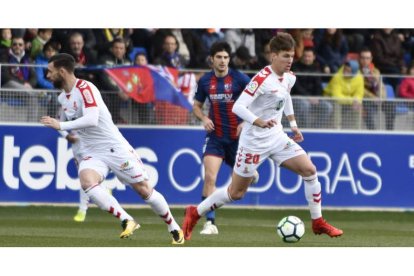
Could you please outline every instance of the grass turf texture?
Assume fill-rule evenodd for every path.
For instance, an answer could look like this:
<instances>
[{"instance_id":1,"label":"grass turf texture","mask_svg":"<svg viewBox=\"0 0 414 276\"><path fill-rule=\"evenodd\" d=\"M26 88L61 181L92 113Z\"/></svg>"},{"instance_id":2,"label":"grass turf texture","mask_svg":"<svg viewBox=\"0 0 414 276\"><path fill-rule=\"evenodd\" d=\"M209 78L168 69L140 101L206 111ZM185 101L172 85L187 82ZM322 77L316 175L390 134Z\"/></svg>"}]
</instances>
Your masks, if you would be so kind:
<instances>
[{"instance_id":1,"label":"grass turf texture","mask_svg":"<svg viewBox=\"0 0 414 276\"><path fill-rule=\"evenodd\" d=\"M312 233L309 213L307 210L267 209L243 209L223 208L217 211L217 223L219 230L219 235L208 236L199 234L205 219L201 219L195 229L191 240L186 242L185 247L338 247L414 247L414 230L413 221L414 213L410 212L340 211L324 211L324 216L327 221L344 230L344 236L337 238L331 238L326 235L317 236ZM118 219L96 208L90 208L84 223L73 222L72 218L76 211L74 207L30 206L24 207L9 207L1 206L0 211L0 247L171 247L171 237L164 222L159 218L148 208L126 209L142 225L131 238L122 241L119 237L121 227ZM276 225L280 219L288 215L296 215L304 221L306 228L305 236L297 243L284 243L278 236L276 232ZM172 212L181 226L184 208L173 208Z\"/></svg>"}]
</instances>

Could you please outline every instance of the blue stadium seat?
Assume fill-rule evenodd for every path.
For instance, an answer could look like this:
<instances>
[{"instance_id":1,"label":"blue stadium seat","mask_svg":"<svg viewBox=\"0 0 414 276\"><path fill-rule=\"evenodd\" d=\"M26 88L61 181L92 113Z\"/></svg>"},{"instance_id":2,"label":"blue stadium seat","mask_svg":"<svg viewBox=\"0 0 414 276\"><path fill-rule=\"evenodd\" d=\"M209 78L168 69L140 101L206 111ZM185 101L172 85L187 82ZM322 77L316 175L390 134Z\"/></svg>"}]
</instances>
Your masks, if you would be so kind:
<instances>
[{"instance_id":1,"label":"blue stadium seat","mask_svg":"<svg viewBox=\"0 0 414 276\"><path fill-rule=\"evenodd\" d=\"M399 102L396 106L396 114L405 114L409 112L409 109L406 105L406 104ZM385 84L386 93L387 97L387 99L395 99L395 95L394 90L392 86L388 84Z\"/></svg>"}]
</instances>

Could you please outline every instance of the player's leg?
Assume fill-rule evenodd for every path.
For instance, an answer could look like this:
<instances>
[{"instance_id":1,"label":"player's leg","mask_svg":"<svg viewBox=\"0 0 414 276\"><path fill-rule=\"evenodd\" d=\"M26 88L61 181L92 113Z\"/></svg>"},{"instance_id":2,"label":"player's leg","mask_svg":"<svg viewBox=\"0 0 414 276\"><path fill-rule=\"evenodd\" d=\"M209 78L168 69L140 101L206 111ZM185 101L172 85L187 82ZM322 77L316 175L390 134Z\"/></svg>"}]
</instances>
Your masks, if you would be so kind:
<instances>
[{"instance_id":1,"label":"player's leg","mask_svg":"<svg viewBox=\"0 0 414 276\"><path fill-rule=\"evenodd\" d=\"M185 216L183 224L184 238L187 240L191 239L192 232L200 217L209 211L214 210L230 202L241 199L243 197L252 181L255 172L257 168L262 162L259 153L253 153L245 148L241 147L238 151L236 162L233 171L231 184L227 187L218 189L203 201L196 207L192 206L186 207ZM268 156L264 156L265 159Z\"/></svg>"},{"instance_id":2,"label":"player's leg","mask_svg":"<svg viewBox=\"0 0 414 276\"><path fill-rule=\"evenodd\" d=\"M137 154L134 149L121 146L117 148L114 148L113 156L107 159L107 161L111 169L121 182L131 186L135 192L137 192L160 218L166 223L167 227L173 238L173 244L183 244L184 242L183 235L179 225L177 224L163 195L150 186L148 182L149 177L140 158ZM120 168L119 164L125 164Z\"/></svg>"},{"instance_id":3,"label":"player's leg","mask_svg":"<svg viewBox=\"0 0 414 276\"><path fill-rule=\"evenodd\" d=\"M85 220L89 202L89 197L82 188L80 188L79 193L79 205L78 210L75 216L73 217L74 221L78 222L82 222Z\"/></svg>"},{"instance_id":4,"label":"player's leg","mask_svg":"<svg viewBox=\"0 0 414 276\"><path fill-rule=\"evenodd\" d=\"M342 235L343 231L327 223L322 217L321 202L322 196L321 189L321 185L318 179L316 169L314 165L306 154L302 154L286 160L282 163L282 166L287 168L292 171L302 176L303 180L304 180L305 196L308 202L309 207L312 220L312 227L315 234L320 234L324 233L332 237L336 237Z\"/></svg>"},{"instance_id":5,"label":"player's leg","mask_svg":"<svg viewBox=\"0 0 414 276\"><path fill-rule=\"evenodd\" d=\"M115 198L103 187L100 184L109 171L107 165L100 160L93 159L81 161L79 171L80 169L79 175L82 187L89 198L101 209L111 214L120 220L123 231L120 236L120 238L126 238L133 234L134 231L140 227L128 213L123 209Z\"/></svg>"},{"instance_id":6,"label":"player's leg","mask_svg":"<svg viewBox=\"0 0 414 276\"><path fill-rule=\"evenodd\" d=\"M173 238L173 244L183 244L184 242L183 234L179 226L175 220L171 212L167 202L162 194L154 189L149 185L147 180L143 180L137 183L129 184L145 201L160 218L166 223L168 230L171 234Z\"/></svg>"},{"instance_id":7,"label":"player's leg","mask_svg":"<svg viewBox=\"0 0 414 276\"><path fill-rule=\"evenodd\" d=\"M205 155L203 161L205 171L205 175L203 188L202 195L202 200L206 199L210 195L216 190L216 184L217 176L223 160L222 157L217 156L213 155ZM218 230L215 224L215 216L216 218L215 210L211 210L206 213L206 222L200 234L218 234Z\"/></svg>"}]
</instances>

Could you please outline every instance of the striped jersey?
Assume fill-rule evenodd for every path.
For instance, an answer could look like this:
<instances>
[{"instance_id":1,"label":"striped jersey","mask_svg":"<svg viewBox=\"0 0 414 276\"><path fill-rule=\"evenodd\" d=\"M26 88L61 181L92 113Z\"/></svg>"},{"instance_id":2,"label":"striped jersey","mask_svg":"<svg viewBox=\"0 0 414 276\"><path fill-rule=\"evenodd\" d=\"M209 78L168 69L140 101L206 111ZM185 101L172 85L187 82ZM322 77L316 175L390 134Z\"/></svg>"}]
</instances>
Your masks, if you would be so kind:
<instances>
[{"instance_id":1,"label":"striped jersey","mask_svg":"<svg viewBox=\"0 0 414 276\"><path fill-rule=\"evenodd\" d=\"M234 103L237 99L250 80L248 76L236 70L229 69L228 74L223 77L217 77L213 70L205 74L200 78L194 99L203 104L207 98L210 104L209 111L209 118L214 122L215 130L207 135L214 135L219 138L225 138L233 140L237 140L237 127L242 121L239 117L232 112L232 110Z\"/></svg>"}]
</instances>

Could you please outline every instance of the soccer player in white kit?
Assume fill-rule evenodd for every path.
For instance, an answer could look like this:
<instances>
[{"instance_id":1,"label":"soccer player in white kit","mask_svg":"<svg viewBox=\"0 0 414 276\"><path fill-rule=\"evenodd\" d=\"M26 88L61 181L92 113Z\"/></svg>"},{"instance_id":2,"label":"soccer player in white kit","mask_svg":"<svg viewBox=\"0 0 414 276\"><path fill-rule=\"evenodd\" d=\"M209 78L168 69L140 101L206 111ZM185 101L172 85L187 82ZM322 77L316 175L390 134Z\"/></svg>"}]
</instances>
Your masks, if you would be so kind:
<instances>
[{"instance_id":1,"label":"soccer player in white kit","mask_svg":"<svg viewBox=\"0 0 414 276\"><path fill-rule=\"evenodd\" d=\"M75 131L67 132L69 131L60 131L59 132L61 136L67 140L68 142L72 144L72 150L76 166L79 168L79 165L82 159L82 155L80 143L81 143L78 136ZM73 218L74 221L79 222L84 222L86 218L86 215L90 201L89 197L81 187L79 193L79 202L78 209L76 214ZM111 189L106 186L107 191L111 194ZM105 186L104 182L99 185Z\"/></svg>"},{"instance_id":2,"label":"soccer player in white kit","mask_svg":"<svg viewBox=\"0 0 414 276\"><path fill-rule=\"evenodd\" d=\"M271 65L265 67L254 76L234 105L232 111L245 121L239 141L238 151L233 171L231 184L227 187L217 190L197 206L187 206L183 224L184 238L188 241L191 237L192 231L199 218L207 212L218 208L226 204L242 198L246 192L257 168L267 158L274 160L278 165L286 168L302 176L305 184L305 195L309 205L312 222L312 229L315 234L326 234L332 237L342 236L343 231L329 224L322 218L321 203L321 186L317 176L316 168L304 150L296 142L303 142L303 136L298 127L295 119L290 91L297 78L289 71L293 61L295 43L291 35L287 33L279 32L270 42L272 60ZM281 120L283 111L288 118L293 135L291 139L283 130Z\"/></svg>"},{"instance_id":3,"label":"soccer player in white kit","mask_svg":"<svg viewBox=\"0 0 414 276\"><path fill-rule=\"evenodd\" d=\"M115 198L104 190L99 184L104 180L111 169L122 183L129 186L141 196L161 218L167 225L168 229L172 236L172 244L183 244L184 240L182 231L174 218L164 197L149 185L147 173L140 158L132 147L122 135L114 124L111 115L106 106L98 89L90 82L76 78L74 74L75 61L71 55L62 53L56 55L49 60L47 72L47 78L53 83L56 88L63 90L58 99L62 106L66 121L59 121L48 116L41 117L41 122L46 126L59 130L69 130L76 129L80 139L83 156L79 166L79 176L82 188L92 200L96 204L103 210L108 212L120 219L123 230L119 238L127 238L140 226L119 204Z\"/></svg>"}]
</instances>

